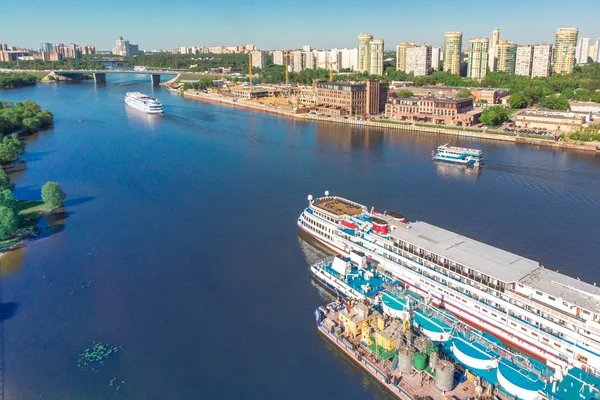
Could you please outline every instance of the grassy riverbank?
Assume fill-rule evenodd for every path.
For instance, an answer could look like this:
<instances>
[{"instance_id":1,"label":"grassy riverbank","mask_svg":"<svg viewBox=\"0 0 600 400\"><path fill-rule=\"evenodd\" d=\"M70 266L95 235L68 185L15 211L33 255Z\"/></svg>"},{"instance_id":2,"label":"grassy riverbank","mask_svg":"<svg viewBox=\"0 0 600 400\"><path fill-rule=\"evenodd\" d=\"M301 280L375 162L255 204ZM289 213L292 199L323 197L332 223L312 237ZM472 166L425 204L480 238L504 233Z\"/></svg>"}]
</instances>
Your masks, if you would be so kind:
<instances>
[{"instance_id":1,"label":"grassy riverbank","mask_svg":"<svg viewBox=\"0 0 600 400\"><path fill-rule=\"evenodd\" d=\"M50 205L46 204L40 200L18 200L15 209L17 212L18 220L17 231L14 237L0 242L0 252L5 252L15 247L23 240L28 238L32 238L37 234L37 230L36 226L42 217L53 209Z\"/></svg>"}]
</instances>

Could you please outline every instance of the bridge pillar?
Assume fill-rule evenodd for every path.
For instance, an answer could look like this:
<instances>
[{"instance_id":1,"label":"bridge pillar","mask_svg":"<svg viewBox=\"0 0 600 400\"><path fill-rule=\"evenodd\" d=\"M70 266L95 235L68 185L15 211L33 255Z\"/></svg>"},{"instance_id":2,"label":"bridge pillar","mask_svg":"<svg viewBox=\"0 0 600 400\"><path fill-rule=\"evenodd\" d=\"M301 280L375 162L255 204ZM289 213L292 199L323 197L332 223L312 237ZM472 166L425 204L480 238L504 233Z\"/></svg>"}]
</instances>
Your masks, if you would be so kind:
<instances>
[{"instance_id":1,"label":"bridge pillar","mask_svg":"<svg viewBox=\"0 0 600 400\"><path fill-rule=\"evenodd\" d=\"M152 74L150 75L151 79L152 86L159 86L160 82L160 75L158 74Z\"/></svg>"},{"instance_id":2,"label":"bridge pillar","mask_svg":"<svg viewBox=\"0 0 600 400\"><path fill-rule=\"evenodd\" d=\"M96 84L101 83L106 83L106 74L104 73L93 73L93 77Z\"/></svg>"}]
</instances>

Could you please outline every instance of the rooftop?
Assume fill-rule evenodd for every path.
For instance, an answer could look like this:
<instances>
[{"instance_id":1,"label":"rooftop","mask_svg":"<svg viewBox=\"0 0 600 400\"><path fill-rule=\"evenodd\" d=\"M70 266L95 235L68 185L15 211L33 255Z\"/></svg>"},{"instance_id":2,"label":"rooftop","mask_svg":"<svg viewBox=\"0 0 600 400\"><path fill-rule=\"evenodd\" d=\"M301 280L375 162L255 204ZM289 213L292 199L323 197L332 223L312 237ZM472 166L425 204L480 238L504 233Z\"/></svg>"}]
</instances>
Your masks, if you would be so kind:
<instances>
[{"instance_id":1,"label":"rooftop","mask_svg":"<svg viewBox=\"0 0 600 400\"><path fill-rule=\"evenodd\" d=\"M516 282L539 267L540 263L452 232L423 222L416 222L407 224L394 224L399 228L392 231L391 236L405 241L484 274L504 282Z\"/></svg>"},{"instance_id":2,"label":"rooftop","mask_svg":"<svg viewBox=\"0 0 600 400\"><path fill-rule=\"evenodd\" d=\"M312 205L331 213L339 216L344 215L359 215L364 212L363 208L359 205L340 198L332 197L324 197L315 200Z\"/></svg>"},{"instance_id":3,"label":"rooftop","mask_svg":"<svg viewBox=\"0 0 600 400\"><path fill-rule=\"evenodd\" d=\"M530 273L518 282L570 303L578 305L591 311L600 311L600 287L593 285L545 268L541 266Z\"/></svg>"}]
</instances>

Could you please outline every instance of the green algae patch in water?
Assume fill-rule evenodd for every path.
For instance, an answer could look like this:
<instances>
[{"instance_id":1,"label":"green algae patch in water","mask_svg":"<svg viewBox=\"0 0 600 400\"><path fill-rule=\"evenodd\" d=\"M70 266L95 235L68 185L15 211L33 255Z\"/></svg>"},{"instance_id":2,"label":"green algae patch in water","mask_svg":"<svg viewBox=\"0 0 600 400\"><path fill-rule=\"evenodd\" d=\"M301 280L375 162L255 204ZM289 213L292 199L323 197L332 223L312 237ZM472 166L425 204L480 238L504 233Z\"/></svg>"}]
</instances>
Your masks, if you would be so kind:
<instances>
[{"instance_id":1,"label":"green algae patch in water","mask_svg":"<svg viewBox=\"0 0 600 400\"><path fill-rule=\"evenodd\" d=\"M89 369L95 372L112 357L119 352L123 350L121 347L117 347L100 342L98 343L94 342L92 346L84 350L79 356L77 363L77 366L85 370Z\"/></svg>"}]
</instances>

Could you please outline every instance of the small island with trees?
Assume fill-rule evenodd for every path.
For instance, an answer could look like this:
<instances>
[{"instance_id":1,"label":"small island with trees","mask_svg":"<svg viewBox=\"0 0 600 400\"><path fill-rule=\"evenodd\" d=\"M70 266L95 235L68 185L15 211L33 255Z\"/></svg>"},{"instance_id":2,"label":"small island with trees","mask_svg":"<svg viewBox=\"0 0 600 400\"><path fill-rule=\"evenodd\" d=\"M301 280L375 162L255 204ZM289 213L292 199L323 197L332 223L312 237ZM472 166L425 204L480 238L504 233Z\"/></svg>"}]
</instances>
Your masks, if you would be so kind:
<instances>
[{"instance_id":1,"label":"small island with trees","mask_svg":"<svg viewBox=\"0 0 600 400\"><path fill-rule=\"evenodd\" d=\"M49 127L53 125L53 116L50 111L44 110L35 102L28 100L14 104L14 103L0 100L0 165L0 252L11 250L27 240L35 237L39 232L37 224L42 216L53 210L63 206L66 196L57 182L48 182L41 188L41 200L22 200L16 199L13 192L15 187L4 170L5 166L18 161L20 156L24 153L24 145L18 135L30 134Z\"/></svg>"}]
</instances>

